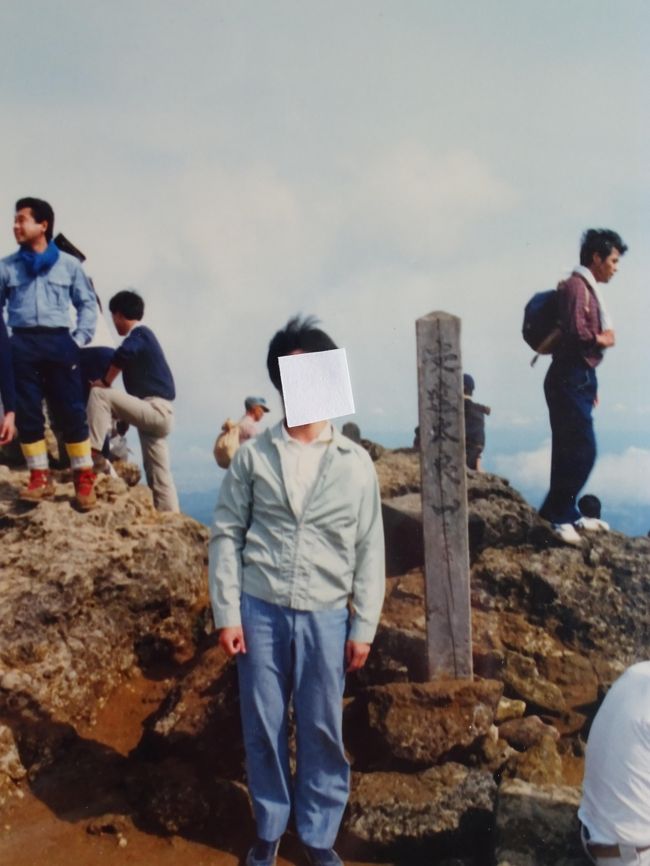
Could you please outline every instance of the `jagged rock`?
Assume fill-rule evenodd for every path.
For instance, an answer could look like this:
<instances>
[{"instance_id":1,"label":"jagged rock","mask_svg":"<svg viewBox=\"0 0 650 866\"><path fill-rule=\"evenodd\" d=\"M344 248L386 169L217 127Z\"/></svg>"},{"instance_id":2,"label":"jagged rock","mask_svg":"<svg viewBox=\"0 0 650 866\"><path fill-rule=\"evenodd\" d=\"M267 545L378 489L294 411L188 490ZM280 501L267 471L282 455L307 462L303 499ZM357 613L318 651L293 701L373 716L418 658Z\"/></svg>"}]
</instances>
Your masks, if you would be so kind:
<instances>
[{"instance_id":1,"label":"jagged rock","mask_svg":"<svg viewBox=\"0 0 650 866\"><path fill-rule=\"evenodd\" d=\"M491 732L486 736L480 739L474 752L474 756L477 760L480 767L493 773L500 773L511 757L515 754L515 750L503 739L499 737L498 730L495 726L496 737Z\"/></svg>"},{"instance_id":2,"label":"jagged rock","mask_svg":"<svg viewBox=\"0 0 650 866\"><path fill-rule=\"evenodd\" d=\"M137 650L149 640L168 655L191 655L194 650L197 613L205 598L205 527L182 515L160 514L153 509L148 488L128 489L121 479L101 478L97 486L99 504L95 510L84 514L71 507L72 484L57 483L55 499L32 506L17 501L18 490L28 474L2 468L0 475L0 625L0 717L11 729L25 766L42 761L65 740L63 723L91 722L100 704L140 661Z\"/></svg>"},{"instance_id":3,"label":"jagged rock","mask_svg":"<svg viewBox=\"0 0 650 866\"><path fill-rule=\"evenodd\" d=\"M396 683L368 688L363 696L367 714L367 733L371 764L375 768L397 766L425 767L452 755L466 750L490 730L503 686L495 681L441 680L427 683Z\"/></svg>"},{"instance_id":4,"label":"jagged rock","mask_svg":"<svg viewBox=\"0 0 650 866\"><path fill-rule=\"evenodd\" d=\"M526 750L540 742L543 737L549 736L555 740L559 739L559 731L554 727L545 723L535 714L524 718L510 719L499 726L499 735L517 750Z\"/></svg>"},{"instance_id":5,"label":"jagged rock","mask_svg":"<svg viewBox=\"0 0 650 866\"><path fill-rule=\"evenodd\" d=\"M524 715L526 707L525 702L505 697L502 697L497 708L495 719L496 722L499 723L514 719L520 718Z\"/></svg>"},{"instance_id":6,"label":"jagged rock","mask_svg":"<svg viewBox=\"0 0 650 866\"><path fill-rule=\"evenodd\" d=\"M386 563L386 572L388 576L400 575L423 564L423 535L421 513L421 503L419 494L409 493L382 501L382 516L384 528Z\"/></svg>"},{"instance_id":7,"label":"jagged rock","mask_svg":"<svg viewBox=\"0 0 650 866\"><path fill-rule=\"evenodd\" d=\"M130 462L123 460L115 460L112 464L113 468L117 474L130 488L140 483L142 475L140 467Z\"/></svg>"},{"instance_id":8,"label":"jagged rock","mask_svg":"<svg viewBox=\"0 0 650 866\"><path fill-rule=\"evenodd\" d=\"M400 449L393 451L385 451L375 463L375 468L379 483L382 499L386 500L410 493L419 493L421 481L419 452L408 449Z\"/></svg>"},{"instance_id":9,"label":"jagged rock","mask_svg":"<svg viewBox=\"0 0 650 866\"><path fill-rule=\"evenodd\" d=\"M0 776L4 775L9 779L13 781L18 781L26 776L27 772L21 761L12 729L6 725L0 725Z\"/></svg>"},{"instance_id":10,"label":"jagged rock","mask_svg":"<svg viewBox=\"0 0 650 866\"><path fill-rule=\"evenodd\" d=\"M157 711L146 720L137 753L150 761L175 757L202 767L213 777L219 776L237 780L243 779L244 754L241 730L236 664L228 661L223 650L217 646L208 646L201 654L188 675L170 691Z\"/></svg>"},{"instance_id":11,"label":"jagged rock","mask_svg":"<svg viewBox=\"0 0 650 866\"><path fill-rule=\"evenodd\" d=\"M91 835L113 835L118 836L123 835L132 828L132 822L125 815L113 814L108 813L96 818L94 818L87 822L86 827L86 832Z\"/></svg>"},{"instance_id":12,"label":"jagged rock","mask_svg":"<svg viewBox=\"0 0 650 866\"><path fill-rule=\"evenodd\" d=\"M568 649L590 650L590 658L599 656L600 674L614 679L621 664L625 666L642 657L650 642L650 607L646 602L649 585L650 539L641 538L631 539L614 532L591 535L585 543L590 546L586 552L567 547L538 550L527 548L489 549L482 552L472 569L473 593L482 605L500 610L517 610L527 618L561 640ZM598 565L591 564L589 552L598 552ZM603 664L604 660L609 661L609 672Z\"/></svg>"},{"instance_id":13,"label":"jagged rock","mask_svg":"<svg viewBox=\"0 0 650 866\"><path fill-rule=\"evenodd\" d=\"M550 711L566 709L566 703L561 690L558 686L541 677L534 657L506 650L504 656L504 663L503 676L504 682L515 695L528 703Z\"/></svg>"},{"instance_id":14,"label":"jagged rock","mask_svg":"<svg viewBox=\"0 0 650 866\"><path fill-rule=\"evenodd\" d=\"M556 785L540 786L516 779L503 781L500 786L497 799L495 843L495 866L586 866L587 862L580 845L577 816L577 810L580 800L580 790L568 786Z\"/></svg>"},{"instance_id":15,"label":"jagged rock","mask_svg":"<svg viewBox=\"0 0 650 866\"><path fill-rule=\"evenodd\" d=\"M492 822L496 785L491 774L450 762L415 774L389 773L375 773L353 774L350 802L344 823L344 837L348 846L371 856L406 856L416 850L421 854L435 855L472 853L484 850Z\"/></svg>"},{"instance_id":16,"label":"jagged rock","mask_svg":"<svg viewBox=\"0 0 650 866\"><path fill-rule=\"evenodd\" d=\"M563 763L557 748L557 737L546 735L540 741L523 752L514 754L509 760L504 772L504 777L517 778L538 785L552 785L564 783Z\"/></svg>"},{"instance_id":17,"label":"jagged rock","mask_svg":"<svg viewBox=\"0 0 650 866\"><path fill-rule=\"evenodd\" d=\"M245 786L237 782L212 776L199 764L173 757L156 760L144 770L140 767L137 779L130 780L129 793L142 820L157 831L170 834L209 829L212 837L226 842L231 838L233 827L242 827L252 837L252 820L249 796Z\"/></svg>"}]
</instances>

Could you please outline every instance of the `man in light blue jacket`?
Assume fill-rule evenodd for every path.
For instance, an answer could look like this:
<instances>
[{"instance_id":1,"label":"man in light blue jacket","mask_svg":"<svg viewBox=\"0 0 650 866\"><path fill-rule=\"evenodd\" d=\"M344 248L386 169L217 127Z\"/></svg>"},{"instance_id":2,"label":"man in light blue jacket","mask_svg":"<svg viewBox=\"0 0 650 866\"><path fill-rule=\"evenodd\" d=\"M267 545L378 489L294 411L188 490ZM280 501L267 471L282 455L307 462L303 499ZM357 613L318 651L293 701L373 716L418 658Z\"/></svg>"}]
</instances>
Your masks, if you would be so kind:
<instances>
[{"instance_id":1,"label":"man in light blue jacket","mask_svg":"<svg viewBox=\"0 0 650 866\"><path fill-rule=\"evenodd\" d=\"M224 650L238 659L241 713L249 783L259 838L247 854L246 866L273 866L293 806L296 826L312 866L338 866L343 863L332 849L349 793L349 771L342 740L342 702L345 672L357 670L365 664L381 613L385 579L383 530L377 477L368 454L325 421L288 428L284 421L239 447L222 485L211 537L209 573L212 608ZM278 358L292 354L336 349L334 342L310 320L292 319L271 341L266 362L272 382L282 394ZM294 781L289 771L288 708L292 699L296 724L297 768Z\"/></svg>"}]
</instances>

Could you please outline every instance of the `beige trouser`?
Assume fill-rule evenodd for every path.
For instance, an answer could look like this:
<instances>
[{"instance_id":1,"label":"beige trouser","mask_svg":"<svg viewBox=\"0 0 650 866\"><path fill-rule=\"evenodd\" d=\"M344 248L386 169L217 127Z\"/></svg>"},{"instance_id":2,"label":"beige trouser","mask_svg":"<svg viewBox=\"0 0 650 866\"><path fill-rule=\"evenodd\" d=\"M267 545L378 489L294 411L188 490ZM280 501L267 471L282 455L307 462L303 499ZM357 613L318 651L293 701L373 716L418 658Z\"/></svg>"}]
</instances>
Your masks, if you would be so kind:
<instances>
[{"instance_id":1,"label":"beige trouser","mask_svg":"<svg viewBox=\"0 0 650 866\"><path fill-rule=\"evenodd\" d=\"M142 451L144 468L148 485L152 490L155 508L160 511L179 512L179 507L177 494L171 472L168 446L166 440L173 424L173 409L170 401L156 397L142 399L110 388L93 387L91 391L87 407L89 431L92 449L102 450L106 434L110 431L113 416L130 424L138 429Z\"/></svg>"}]
</instances>

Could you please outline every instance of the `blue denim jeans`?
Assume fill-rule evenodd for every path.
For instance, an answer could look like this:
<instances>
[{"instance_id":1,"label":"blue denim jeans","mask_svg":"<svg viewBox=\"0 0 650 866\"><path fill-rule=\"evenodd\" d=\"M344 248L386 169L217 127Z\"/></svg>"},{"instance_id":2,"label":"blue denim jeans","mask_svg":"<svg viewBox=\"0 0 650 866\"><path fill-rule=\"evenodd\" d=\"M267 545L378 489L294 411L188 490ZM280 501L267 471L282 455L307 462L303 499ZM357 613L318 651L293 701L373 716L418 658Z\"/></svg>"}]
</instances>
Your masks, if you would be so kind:
<instances>
[{"instance_id":1,"label":"blue denim jeans","mask_svg":"<svg viewBox=\"0 0 650 866\"><path fill-rule=\"evenodd\" d=\"M543 517L553 523L575 523L580 516L576 503L576 498L589 477L596 458L596 445L592 417L593 405L597 395L597 383L595 370L579 359L574 361L557 359L551 363L544 384L552 434L552 447L550 489L539 513Z\"/></svg>"},{"instance_id":2,"label":"blue denim jeans","mask_svg":"<svg viewBox=\"0 0 650 866\"><path fill-rule=\"evenodd\" d=\"M238 655L240 701L248 780L259 837L272 842L285 832L293 803L296 827L301 840L311 847L328 848L334 844L349 793L349 767L342 742L342 703L345 675L344 657L349 615L347 608L312 612L286 608L243 594L241 602L242 623L247 653ZM294 707L297 756L295 781L291 779L289 764L288 712L291 699Z\"/></svg>"}]
</instances>

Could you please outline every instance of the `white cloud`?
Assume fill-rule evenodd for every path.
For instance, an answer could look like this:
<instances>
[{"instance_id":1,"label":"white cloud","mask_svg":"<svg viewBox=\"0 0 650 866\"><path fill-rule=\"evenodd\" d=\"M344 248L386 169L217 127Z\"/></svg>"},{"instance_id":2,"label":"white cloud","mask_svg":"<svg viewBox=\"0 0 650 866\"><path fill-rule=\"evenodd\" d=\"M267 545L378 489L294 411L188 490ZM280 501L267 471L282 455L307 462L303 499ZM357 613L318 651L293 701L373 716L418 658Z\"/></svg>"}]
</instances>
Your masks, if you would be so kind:
<instances>
[{"instance_id":1,"label":"white cloud","mask_svg":"<svg viewBox=\"0 0 650 866\"><path fill-rule=\"evenodd\" d=\"M633 505L650 505L650 449L630 447L619 453L607 453L599 455L594 469L583 492L596 493L608 507L621 507ZM508 478L515 488L539 493L547 489L550 470L551 449L549 440L536 449L529 451L521 451L511 455L495 455L492 460L496 472Z\"/></svg>"},{"instance_id":2,"label":"white cloud","mask_svg":"<svg viewBox=\"0 0 650 866\"><path fill-rule=\"evenodd\" d=\"M362 173L356 189L351 189L351 205L345 229L362 240L378 241L382 247L400 251L404 256L426 261L447 257L459 248L474 221L488 214L495 215L509 209L516 203L517 195L504 180L496 176L487 164L469 149L448 150L439 154L418 141L404 140L376 157Z\"/></svg>"},{"instance_id":3,"label":"white cloud","mask_svg":"<svg viewBox=\"0 0 650 866\"><path fill-rule=\"evenodd\" d=\"M515 488L521 487L526 490L542 490L548 485L551 449L551 444L549 439L533 451L520 451L510 455L493 455L492 462L496 472L509 480Z\"/></svg>"}]
</instances>

